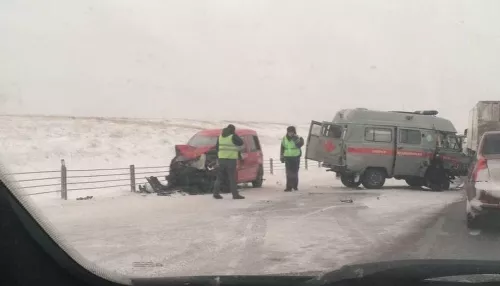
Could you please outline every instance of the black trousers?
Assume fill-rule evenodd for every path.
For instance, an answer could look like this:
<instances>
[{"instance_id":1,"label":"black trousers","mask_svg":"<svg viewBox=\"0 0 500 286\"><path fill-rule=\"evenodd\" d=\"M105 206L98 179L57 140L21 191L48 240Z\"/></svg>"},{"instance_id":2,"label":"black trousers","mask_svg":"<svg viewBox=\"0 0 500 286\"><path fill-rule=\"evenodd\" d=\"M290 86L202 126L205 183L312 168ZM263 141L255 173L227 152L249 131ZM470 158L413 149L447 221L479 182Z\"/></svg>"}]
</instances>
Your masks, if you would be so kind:
<instances>
[{"instance_id":1,"label":"black trousers","mask_svg":"<svg viewBox=\"0 0 500 286\"><path fill-rule=\"evenodd\" d=\"M300 166L300 156L296 156L298 157L284 157L286 173L286 189L288 189L289 190L293 188L297 189L298 187L298 183L299 179L298 175Z\"/></svg>"},{"instance_id":2,"label":"black trousers","mask_svg":"<svg viewBox=\"0 0 500 286\"><path fill-rule=\"evenodd\" d=\"M233 196L238 196L237 183L237 159L219 159L219 165L217 171L217 176L216 180L214 184L214 188L213 195L219 195L222 187L226 188L231 192Z\"/></svg>"}]
</instances>

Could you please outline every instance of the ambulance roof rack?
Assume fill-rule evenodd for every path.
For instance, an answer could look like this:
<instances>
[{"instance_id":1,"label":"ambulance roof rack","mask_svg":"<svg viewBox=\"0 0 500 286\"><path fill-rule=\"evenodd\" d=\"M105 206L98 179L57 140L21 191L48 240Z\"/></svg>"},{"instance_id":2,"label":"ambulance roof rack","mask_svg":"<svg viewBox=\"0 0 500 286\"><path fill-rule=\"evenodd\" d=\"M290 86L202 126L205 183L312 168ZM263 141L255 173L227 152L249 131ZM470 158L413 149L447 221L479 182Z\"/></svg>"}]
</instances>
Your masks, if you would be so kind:
<instances>
[{"instance_id":1,"label":"ambulance roof rack","mask_svg":"<svg viewBox=\"0 0 500 286\"><path fill-rule=\"evenodd\" d=\"M390 111L393 112L397 113L412 114L429 115L434 116L438 114L438 111L434 110L423 110L419 111L410 112L404 111Z\"/></svg>"},{"instance_id":2,"label":"ambulance roof rack","mask_svg":"<svg viewBox=\"0 0 500 286\"><path fill-rule=\"evenodd\" d=\"M411 114L415 114L413 112L401 111L389 111L391 112L398 113Z\"/></svg>"},{"instance_id":3,"label":"ambulance roof rack","mask_svg":"<svg viewBox=\"0 0 500 286\"><path fill-rule=\"evenodd\" d=\"M414 112L415 114L428 115L434 116L438 114L438 111L436 110L422 110L420 111L416 111Z\"/></svg>"}]
</instances>

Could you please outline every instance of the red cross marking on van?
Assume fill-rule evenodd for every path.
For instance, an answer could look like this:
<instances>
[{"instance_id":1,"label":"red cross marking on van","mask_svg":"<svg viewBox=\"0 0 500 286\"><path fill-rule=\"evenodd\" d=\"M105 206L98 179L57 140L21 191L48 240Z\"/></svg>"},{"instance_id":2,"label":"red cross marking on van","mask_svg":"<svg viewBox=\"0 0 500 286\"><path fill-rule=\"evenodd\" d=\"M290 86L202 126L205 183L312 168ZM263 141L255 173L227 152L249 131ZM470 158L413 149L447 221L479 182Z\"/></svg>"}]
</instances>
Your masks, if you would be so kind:
<instances>
[{"instance_id":1,"label":"red cross marking on van","mask_svg":"<svg viewBox=\"0 0 500 286\"><path fill-rule=\"evenodd\" d=\"M330 152L334 151L336 147L333 143L333 142L329 140L325 142L324 147L325 151Z\"/></svg>"}]
</instances>

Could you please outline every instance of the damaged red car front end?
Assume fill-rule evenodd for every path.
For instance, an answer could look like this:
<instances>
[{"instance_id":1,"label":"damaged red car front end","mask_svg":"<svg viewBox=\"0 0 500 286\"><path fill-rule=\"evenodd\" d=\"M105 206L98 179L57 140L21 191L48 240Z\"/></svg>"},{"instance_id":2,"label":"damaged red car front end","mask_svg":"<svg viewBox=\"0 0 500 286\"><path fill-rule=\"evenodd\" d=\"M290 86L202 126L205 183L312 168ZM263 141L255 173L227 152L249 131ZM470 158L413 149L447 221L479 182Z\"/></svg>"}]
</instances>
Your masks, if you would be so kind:
<instances>
[{"instance_id":1,"label":"damaged red car front end","mask_svg":"<svg viewBox=\"0 0 500 286\"><path fill-rule=\"evenodd\" d=\"M215 146L207 146L197 147L185 144L181 145L175 145L175 150L176 156L174 157L178 157L177 160L191 160L199 158L201 155L205 154L211 150L215 150Z\"/></svg>"},{"instance_id":2,"label":"damaged red car front end","mask_svg":"<svg viewBox=\"0 0 500 286\"><path fill-rule=\"evenodd\" d=\"M167 189L181 189L186 192L191 194L200 193L207 193L211 192L216 178L215 168L216 166L216 155L215 146L204 146L198 147L185 144L186 145L175 145L176 156L171 160L170 164L169 175L165 177L168 182Z\"/></svg>"}]
</instances>

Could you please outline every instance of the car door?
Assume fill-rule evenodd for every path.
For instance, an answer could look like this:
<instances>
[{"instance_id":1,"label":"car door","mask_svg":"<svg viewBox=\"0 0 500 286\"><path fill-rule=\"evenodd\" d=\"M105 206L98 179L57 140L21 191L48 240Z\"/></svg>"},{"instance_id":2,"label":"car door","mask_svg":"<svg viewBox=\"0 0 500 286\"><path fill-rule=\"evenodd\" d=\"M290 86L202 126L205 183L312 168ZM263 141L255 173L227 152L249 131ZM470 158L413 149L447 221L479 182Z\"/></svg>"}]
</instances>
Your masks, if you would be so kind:
<instances>
[{"instance_id":1,"label":"car door","mask_svg":"<svg viewBox=\"0 0 500 286\"><path fill-rule=\"evenodd\" d=\"M257 177L259 172L259 168L262 166L263 160L263 156L260 144L260 142L257 135L249 135L248 137L248 141L249 151L247 160L249 176L250 180L254 181Z\"/></svg>"},{"instance_id":2,"label":"car door","mask_svg":"<svg viewBox=\"0 0 500 286\"><path fill-rule=\"evenodd\" d=\"M238 134L243 141L243 145L239 147L240 153L240 157L237 161L236 168L237 172L236 173L237 178L236 179L237 183L241 183L243 178L244 178L243 166L243 162L242 158L245 156L246 150L246 145L244 140L242 136Z\"/></svg>"},{"instance_id":3,"label":"car door","mask_svg":"<svg viewBox=\"0 0 500 286\"><path fill-rule=\"evenodd\" d=\"M333 165L342 165L343 143L344 128L342 126L328 122L311 121L310 127L306 143L306 152L305 157L306 159L325 163Z\"/></svg>"},{"instance_id":4,"label":"car door","mask_svg":"<svg viewBox=\"0 0 500 286\"><path fill-rule=\"evenodd\" d=\"M250 178L249 173L249 159L250 155L249 148L249 140L248 135L240 135L244 143L242 147L241 148L241 158L242 159L238 160L237 166L238 170L238 177L237 179L238 183L248 182Z\"/></svg>"},{"instance_id":5,"label":"car door","mask_svg":"<svg viewBox=\"0 0 500 286\"><path fill-rule=\"evenodd\" d=\"M419 129L407 128L397 128L397 139L395 163L393 172L395 176L420 176L420 170L424 165L423 161L427 161L428 156L426 151L424 151L424 139L425 135Z\"/></svg>"},{"instance_id":6,"label":"car door","mask_svg":"<svg viewBox=\"0 0 500 286\"><path fill-rule=\"evenodd\" d=\"M259 152L254 139L252 135L244 135L243 139L247 148L246 152L243 158L243 169L242 167L243 176L246 181L253 181L256 177L257 172L260 164L260 159Z\"/></svg>"}]
</instances>

